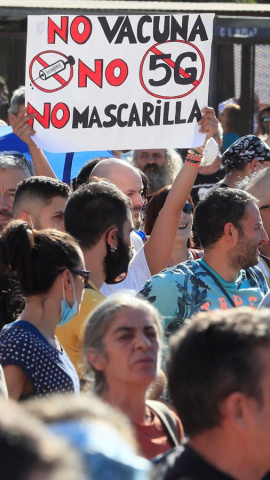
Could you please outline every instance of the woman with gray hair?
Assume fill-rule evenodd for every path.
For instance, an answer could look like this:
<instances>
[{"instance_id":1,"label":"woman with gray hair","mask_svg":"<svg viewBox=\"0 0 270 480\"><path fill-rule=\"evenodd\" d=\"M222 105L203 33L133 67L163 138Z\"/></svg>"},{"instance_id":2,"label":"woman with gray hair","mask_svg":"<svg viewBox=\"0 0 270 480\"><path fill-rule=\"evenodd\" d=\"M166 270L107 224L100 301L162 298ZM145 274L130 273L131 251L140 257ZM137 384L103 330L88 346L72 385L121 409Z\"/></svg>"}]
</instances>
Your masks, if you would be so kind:
<instances>
[{"instance_id":1,"label":"woman with gray hair","mask_svg":"<svg viewBox=\"0 0 270 480\"><path fill-rule=\"evenodd\" d=\"M118 294L111 296L96 308L88 320L85 331L84 349L87 362L94 375L94 391L106 402L125 413L133 424L142 455L149 459L168 450L179 442L182 436L182 426L177 416L161 402L146 402L147 391L150 385L156 378L159 365L159 352L161 344L161 327L158 312L152 305L145 301L126 294Z\"/></svg>"}]
</instances>

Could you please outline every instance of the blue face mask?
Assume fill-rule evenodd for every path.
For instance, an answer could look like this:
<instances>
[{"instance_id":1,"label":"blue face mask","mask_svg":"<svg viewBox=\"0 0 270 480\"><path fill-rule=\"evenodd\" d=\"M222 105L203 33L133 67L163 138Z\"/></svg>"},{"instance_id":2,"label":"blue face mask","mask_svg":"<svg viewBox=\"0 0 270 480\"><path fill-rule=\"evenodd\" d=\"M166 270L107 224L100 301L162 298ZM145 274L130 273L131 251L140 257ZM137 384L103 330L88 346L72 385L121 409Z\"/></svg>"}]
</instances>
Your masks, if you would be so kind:
<instances>
[{"instance_id":1,"label":"blue face mask","mask_svg":"<svg viewBox=\"0 0 270 480\"><path fill-rule=\"evenodd\" d=\"M72 275L71 277L72 285L74 300L72 307L69 306L65 298L65 292L64 288L63 279L62 278L63 295L63 299L61 303L61 315L60 319L58 323L58 326L62 326L66 324L71 321L71 320L78 312L78 302L76 298L73 280Z\"/></svg>"}]
</instances>

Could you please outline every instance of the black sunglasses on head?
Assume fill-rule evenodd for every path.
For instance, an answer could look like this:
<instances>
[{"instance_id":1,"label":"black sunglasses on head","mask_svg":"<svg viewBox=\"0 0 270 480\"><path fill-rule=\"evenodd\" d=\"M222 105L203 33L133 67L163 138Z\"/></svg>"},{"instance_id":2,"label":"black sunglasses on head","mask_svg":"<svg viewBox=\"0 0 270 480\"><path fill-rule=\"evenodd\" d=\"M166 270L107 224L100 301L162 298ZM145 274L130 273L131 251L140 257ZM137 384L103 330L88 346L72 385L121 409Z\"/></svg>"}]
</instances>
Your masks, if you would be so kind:
<instances>
[{"instance_id":1,"label":"black sunglasses on head","mask_svg":"<svg viewBox=\"0 0 270 480\"><path fill-rule=\"evenodd\" d=\"M187 214L192 214L194 210L194 208L192 204L188 202L187 202L184 207L183 210L184 213Z\"/></svg>"},{"instance_id":2,"label":"black sunglasses on head","mask_svg":"<svg viewBox=\"0 0 270 480\"><path fill-rule=\"evenodd\" d=\"M90 277L90 271L84 270L73 269L69 269L72 274L82 277L84 281L84 283L86 286L88 282Z\"/></svg>"}]
</instances>

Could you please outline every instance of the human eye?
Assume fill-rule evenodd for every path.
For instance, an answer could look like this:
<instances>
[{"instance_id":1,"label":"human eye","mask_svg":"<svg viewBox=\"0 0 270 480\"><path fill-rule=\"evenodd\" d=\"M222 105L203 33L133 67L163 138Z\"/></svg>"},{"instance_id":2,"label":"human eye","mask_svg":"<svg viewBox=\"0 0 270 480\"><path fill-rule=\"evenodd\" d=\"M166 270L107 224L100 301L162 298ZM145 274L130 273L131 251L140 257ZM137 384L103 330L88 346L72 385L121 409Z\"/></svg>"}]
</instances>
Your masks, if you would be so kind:
<instances>
[{"instance_id":1,"label":"human eye","mask_svg":"<svg viewBox=\"0 0 270 480\"><path fill-rule=\"evenodd\" d=\"M6 195L11 198L14 198L15 194L15 189L14 191L12 190L8 191L7 191Z\"/></svg>"},{"instance_id":2,"label":"human eye","mask_svg":"<svg viewBox=\"0 0 270 480\"><path fill-rule=\"evenodd\" d=\"M121 333L120 333L117 338L119 342L120 341L125 341L129 340L133 338L133 333L130 331L125 331Z\"/></svg>"},{"instance_id":3,"label":"human eye","mask_svg":"<svg viewBox=\"0 0 270 480\"><path fill-rule=\"evenodd\" d=\"M152 339L156 339L157 337L157 335L156 330L151 328L152 329L147 330L146 333L145 333L148 338Z\"/></svg>"}]
</instances>

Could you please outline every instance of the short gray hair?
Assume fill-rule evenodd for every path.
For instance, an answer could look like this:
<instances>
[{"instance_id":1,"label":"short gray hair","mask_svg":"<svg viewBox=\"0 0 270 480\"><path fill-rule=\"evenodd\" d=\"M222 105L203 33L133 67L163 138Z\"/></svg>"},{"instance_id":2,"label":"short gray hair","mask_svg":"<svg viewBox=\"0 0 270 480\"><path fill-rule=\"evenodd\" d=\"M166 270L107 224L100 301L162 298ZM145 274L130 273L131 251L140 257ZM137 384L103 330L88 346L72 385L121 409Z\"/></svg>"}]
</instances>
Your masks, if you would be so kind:
<instances>
[{"instance_id":1,"label":"short gray hair","mask_svg":"<svg viewBox=\"0 0 270 480\"><path fill-rule=\"evenodd\" d=\"M1 152L0 155L0 170L7 169L20 169L24 171L26 175L26 178L35 175L34 169L32 164L31 163L24 155L19 152L11 152L5 151L7 152Z\"/></svg>"},{"instance_id":2,"label":"short gray hair","mask_svg":"<svg viewBox=\"0 0 270 480\"><path fill-rule=\"evenodd\" d=\"M19 88L14 91L11 99L10 106L8 110L8 113L17 115L19 112L19 106L23 104L25 104L25 86L20 86Z\"/></svg>"}]
</instances>

